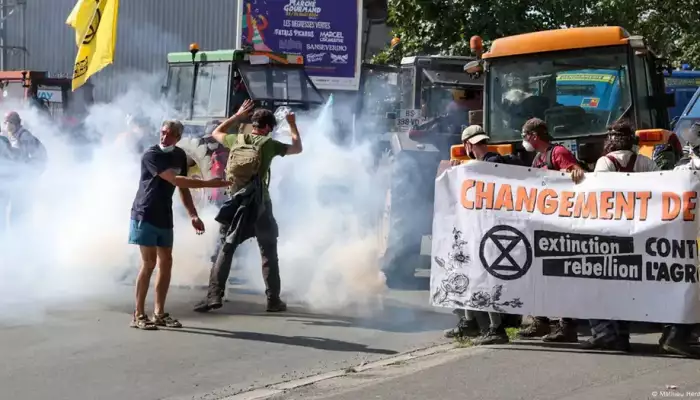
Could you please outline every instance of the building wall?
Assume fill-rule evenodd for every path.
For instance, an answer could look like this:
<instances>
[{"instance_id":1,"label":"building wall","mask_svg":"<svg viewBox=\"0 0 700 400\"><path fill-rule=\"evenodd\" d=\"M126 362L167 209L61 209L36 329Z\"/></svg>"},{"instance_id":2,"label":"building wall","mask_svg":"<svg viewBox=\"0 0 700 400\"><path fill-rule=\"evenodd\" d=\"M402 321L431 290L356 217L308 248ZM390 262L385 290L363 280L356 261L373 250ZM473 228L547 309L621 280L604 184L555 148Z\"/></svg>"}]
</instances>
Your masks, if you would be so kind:
<instances>
[{"instance_id":1,"label":"building wall","mask_svg":"<svg viewBox=\"0 0 700 400\"><path fill-rule=\"evenodd\" d=\"M104 100L113 95L138 73L142 76L153 73L164 75L166 68L166 53L177 51L186 51L190 43L197 42L202 50L234 48L236 25L236 0L120 0L117 45L114 64L96 75L91 81L95 84L97 98ZM9 50L5 65L6 70L21 69L42 70L70 76L76 52L75 37L72 29L64 23L77 0L26 0L26 5L18 7L6 20L6 46L26 47L27 52ZM386 27L375 25L368 48L374 52L383 47L388 40ZM4 0L6 4L13 0Z\"/></svg>"}]
</instances>

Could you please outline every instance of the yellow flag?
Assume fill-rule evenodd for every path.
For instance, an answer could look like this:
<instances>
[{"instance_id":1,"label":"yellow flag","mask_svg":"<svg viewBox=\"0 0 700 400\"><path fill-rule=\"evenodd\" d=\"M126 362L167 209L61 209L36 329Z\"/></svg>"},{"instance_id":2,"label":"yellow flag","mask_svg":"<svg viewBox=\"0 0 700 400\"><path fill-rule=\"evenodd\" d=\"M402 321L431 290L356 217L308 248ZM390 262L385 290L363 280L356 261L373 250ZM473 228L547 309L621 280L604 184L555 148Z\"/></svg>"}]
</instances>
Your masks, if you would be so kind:
<instances>
[{"instance_id":1,"label":"yellow flag","mask_svg":"<svg viewBox=\"0 0 700 400\"><path fill-rule=\"evenodd\" d=\"M83 85L88 78L113 62L116 42L116 31L118 15L119 0L79 0L66 21L75 31L78 50L75 63L72 84L73 91Z\"/></svg>"}]
</instances>

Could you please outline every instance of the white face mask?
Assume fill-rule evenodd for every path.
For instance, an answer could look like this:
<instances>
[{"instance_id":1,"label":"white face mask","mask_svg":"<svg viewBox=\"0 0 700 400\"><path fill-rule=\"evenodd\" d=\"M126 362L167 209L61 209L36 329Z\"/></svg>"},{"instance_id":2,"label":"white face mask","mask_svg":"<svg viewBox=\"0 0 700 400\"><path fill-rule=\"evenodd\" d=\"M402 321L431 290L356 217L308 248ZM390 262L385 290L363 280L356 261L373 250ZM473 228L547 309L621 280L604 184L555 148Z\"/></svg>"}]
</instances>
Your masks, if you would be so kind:
<instances>
[{"instance_id":1,"label":"white face mask","mask_svg":"<svg viewBox=\"0 0 700 400\"><path fill-rule=\"evenodd\" d=\"M527 152L531 152L535 151L535 149L531 143L526 140L522 140L522 145Z\"/></svg>"},{"instance_id":2,"label":"white face mask","mask_svg":"<svg viewBox=\"0 0 700 400\"><path fill-rule=\"evenodd\" d=\"M175 146L176 145L164 146L161 144L159 144L160 149L164 152L170 152L174 150Z\"/></svg>"}]
</instances>

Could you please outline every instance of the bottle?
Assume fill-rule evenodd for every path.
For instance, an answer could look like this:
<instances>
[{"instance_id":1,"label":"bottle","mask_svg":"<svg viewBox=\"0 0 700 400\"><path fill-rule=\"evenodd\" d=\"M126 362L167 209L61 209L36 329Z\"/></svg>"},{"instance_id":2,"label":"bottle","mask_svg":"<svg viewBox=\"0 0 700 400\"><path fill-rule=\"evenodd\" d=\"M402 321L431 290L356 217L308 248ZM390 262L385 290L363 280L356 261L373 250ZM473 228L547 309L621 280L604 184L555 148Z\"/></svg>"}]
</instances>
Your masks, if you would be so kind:
<instances>
[{"instance_id":1,"label":"bottle","mask_svg":"<svg viewBox=\"0 0 700 400\"><path fill-rule=\"evenodd\" d=\"M285 117L291 112L291 108L286 106L280 106L274 111L274 116L277 122L277 127L276 132L281 133L290 133L289 125Z\"/></svg>"}]
</instances>

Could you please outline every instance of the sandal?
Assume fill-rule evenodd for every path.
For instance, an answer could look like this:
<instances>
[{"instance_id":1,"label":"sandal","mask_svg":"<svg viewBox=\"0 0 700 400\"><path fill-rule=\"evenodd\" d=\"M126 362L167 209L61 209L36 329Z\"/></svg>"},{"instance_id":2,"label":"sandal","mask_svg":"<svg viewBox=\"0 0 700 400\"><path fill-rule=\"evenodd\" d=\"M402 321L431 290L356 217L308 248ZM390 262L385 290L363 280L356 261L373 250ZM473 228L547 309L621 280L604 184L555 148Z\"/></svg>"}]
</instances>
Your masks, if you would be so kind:
<instances>
[{"instance_id":1,"label":"sandal","mask_svg":"<svg viewBox=\"0 0 700 400\"><path fill-rule=\"evenodd\" d=\"M167 312L163 314L159 315L154 314L151 321L155 326L160 326L172 328L181 328L182 324L177 320L171 317Z\"/></svg>"},{"instance_id":2,"label":"sandal","mask_svg":"<svg viewBox=\"0 0 700 400\"><path fill-rule=\"evenodd\" d=\"M148 319L146 315L139 315L138 318L135 314L131 322L130 327L139 329L144 330L156 330L158 329L156 325Z\"/></svg>"}]
</instances>

